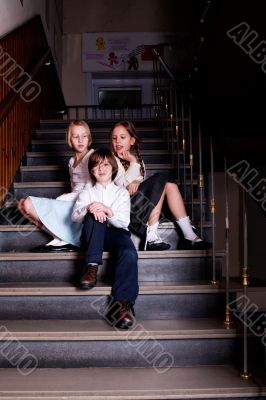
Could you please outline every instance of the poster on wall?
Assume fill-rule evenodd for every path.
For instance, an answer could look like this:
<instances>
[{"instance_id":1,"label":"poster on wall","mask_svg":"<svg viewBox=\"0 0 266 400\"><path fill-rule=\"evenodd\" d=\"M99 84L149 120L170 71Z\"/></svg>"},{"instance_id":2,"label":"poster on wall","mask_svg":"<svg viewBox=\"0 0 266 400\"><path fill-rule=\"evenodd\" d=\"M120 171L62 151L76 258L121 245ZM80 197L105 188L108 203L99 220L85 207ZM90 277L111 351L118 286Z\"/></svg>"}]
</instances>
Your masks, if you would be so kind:
<instances>
[{"instance_id":1,"label":"poster on wall","mask_svg":"<svg viewBox=\"0 0 266 400\"><path fill-rule=\"evenodd\" d=\"M145 32L98 32L94 33L84 33L82 37L82 59L83 72L116 71L152 71L152 47L158 45L157 51L163 56L163 47L159 44L173 42L175 34L163 32L164 33L156 32L149 33Z\"/></svg>"}]
</instances>

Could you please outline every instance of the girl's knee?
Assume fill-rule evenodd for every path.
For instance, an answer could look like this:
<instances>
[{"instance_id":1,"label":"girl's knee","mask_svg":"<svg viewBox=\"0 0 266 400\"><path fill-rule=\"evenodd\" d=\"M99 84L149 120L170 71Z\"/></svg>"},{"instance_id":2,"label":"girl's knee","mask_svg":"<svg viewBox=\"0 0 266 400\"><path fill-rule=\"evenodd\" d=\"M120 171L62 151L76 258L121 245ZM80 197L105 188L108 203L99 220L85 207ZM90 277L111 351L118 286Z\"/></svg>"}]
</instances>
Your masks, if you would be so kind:
<instances>
[{"instance_id":1,"label":"girl's knee","mask_svg":"<svg viewBox=\"0 0 266 400\"><path fill-rule=\"evenodd\" d=\"M32 202L30 198L28 196L27 198L21 199L21 201L19 203L20 210L27 214L31 213L32 209Z\"/></svg>"}]
</instances>

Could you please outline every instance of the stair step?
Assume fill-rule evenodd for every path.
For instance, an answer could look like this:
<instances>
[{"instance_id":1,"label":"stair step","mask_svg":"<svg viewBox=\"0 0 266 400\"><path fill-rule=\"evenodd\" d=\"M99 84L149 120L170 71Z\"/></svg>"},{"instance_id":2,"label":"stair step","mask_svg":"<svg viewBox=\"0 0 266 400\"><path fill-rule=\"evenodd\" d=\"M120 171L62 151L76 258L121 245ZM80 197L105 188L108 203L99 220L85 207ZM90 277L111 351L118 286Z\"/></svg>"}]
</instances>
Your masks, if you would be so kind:
<instances>
[{"instance_id":1,"label":"stair step","mask_svg":"<svg viewBox=\"0 0 266 400\"><path fill-rule=\"evenodd\" d=\"M55 138L62 139L66 139L66 129L60 128L51 128L49 129L36 129L34 136L37 139L50 139L54 140ZM161 128L157 127L147 127L143 128L141 127L136 127L136 131L139 138L142 140L146 138L159 138L162 136L162 132ZM98 127L91 127L91 132L93 139L99 139L97 138L104 139L109 138L109 129Z\"/></svg>"},{"instance_id":2,"label":"stair step","mask_svg":"<svg viewBox=\"0 0 266 400\"><path fill-rule=\"evenodd\" d=\"M15 353L19 341L24 344L28 352L34 355L40 368L47 367L66 367L70 365L77 368L84 367L149 367L151 360L155 360L159 357L165 358L164 365L170 366L223 364L232 362L236 355L237 334L235 330L226 330L219 321L203 320L177 321L173 320L157 321L137 321L132 330L128 331L120 331L108 325L101 312L102 319L86 321L50 321L0 321L2 340L0 344L4 346L9 335L9 354ZM8 367L8 360L5 359L5 354L0 354L0 368ZM13 344L11 337L16 338Z\"/></svg>"},{"instance_id":3,"label":"stair step","mask_svg":"<svg viewBox=\"0 0 266 400\"><path fill-rule=\"evenodd\" d=\"M66 181L65 182L61 181L40 181L38 182L14 182L13 187L15 196L18 200L19 198L31 195L33 196L55 198L60 195L66 191L70 191L70 182ZM193 201L193 205L200 205L200 201L196 197ZM189 191L190 181L187 181L186 185ZM196 188L197 182L195 179L193 183ZM205 200L201 203L204 205L207 205ZM185 201L185 204L190 204L190 201ZM50 189L53 188L53 190Z\"/></svg>"},{"instance_id":4,"label":"stair step","mask_svg":"<svg viewBox=\"0 0 266 400\"><path fill-rule=\"evenodd\" d=\"M69 181L69 174L67 166L59 165L30 165L28 166L21 166L20 170L15 179L16 182L23 182L46 181ZM171 172L172 168L171 164L147 164L146 167L146 178L158 172ZM190 177L185 184L190 187ZM192 183L194 185L198 185L198 181L195 179Z\"/></svg>"},{"instance_id":5,"label":"stair step","mask_svg":"<svg viewBox=\"0 0 266 400\"><path fill-rule=\"evenodd\" d=\"M56 152L26 152L27 161L27 165L42 165L46 164L50 165L54 164L59 165L67 165L70 157L73 155L73 152L68 151L60 151ZM142 150L142 156L145 163L162 163L164 164L169 162L169 158L170 156L168 150Z\"/></svg>"},{"instance_id":6,"label":"stair step","mask_svg":"<svg viewBox=\"0 0 266 400\"><path fill-rule=\"evenodd\" d=\"M53 281L70 282L77 281L82 272L84 257L83 253L30 253L30 250L37 245L48 243L49 237L46 233L38 229L34 225L0 226L0 280L3 282L23 282L29 279L33 281ZM193 280L191 279L202 280L207 279L211 276L212 262L212 252L202 251L192 251L171 250L167 251L155 252L138 251L139 279L141 281L162 280L160 281ZM166 224L160 229L163 237L176 248L177 235L172 223ZM98 279L103 281L108 273L109 255L106 251L103 256L103 266L99 266ZM221 276L222 264L224 256L224 251L216 251L215 261L217 278ZM135 237L132 237L137 249L139 238ZM58 267L54 268L55 259Z\"/></svg>"},{"instance_id":7,"label":"stair step","mask_svg":"<svg viewBox=\"0 0 266 400\"><path fill-rule=\"evenodd\" d=\"M98 295L109 295L110 293L111 287L102 283L97 283L97 286L92 289L94 290L83 290L70 284L57 282L36 282L20 282L18 283L0 283L0 296L40 296L38 295L47 296L86 296L86 297ZM190 284L187 282L170 283L164 282L141 282L139 293L145 295L160 294L185 294L198 293L205 294L224 293L225 289L218 286L213 286L209 283L200 283L194 282Z\"/></svg>"},{"instance_id":8,"label":"stair step","mask_svg":"<svg viewBox=\"0 0 266 400\"><path fill-rule=\"evenodd\" d=\"M185 318L176 320L137 320L133 329L129 332L116 329L111 326L103 320L90 320L89 323L85 320L0 320L0 326L4 327L15 336L17 340L24 341L41 341L45 340L50 341L55 340L62 341L66 340L73 341L94 340L92 341L111 340L137 340L145 338L149 333L149 338L156 339L194 339L211 338L209 339L220 338L235 338L237 333L235 328L229 329L225 329L223 322L221 320L213 318ZM5 340L4 336L0 337L0 342Z\"/></svg>"},{"instance_id":9,"label":"stair step","mask_svg":"<svg viewBox=\"0 0 266 400\"><path fill-rule=\"evenodd\" d=\"M32 139L30 145L32 152L41 151L65 151L69 150L69 146L65 140L42 140ZM140 145L141 151L149 149L154 149L152 150L161 149L166 149L167 144L166 141L160 138L143 138ZM93 137L92 148L102 147L109 148L110 146L110 140L106 135L106 138L97 138Z\"/></svg>"},{"instance_id":10,"label":"stair step","mask_svg":"<svg viewBox=\"0 0 266 400\"><path fill-rule=\"evenodd\" d=\"M91 290L85 290L79 289L77 284L56 282L31 282L29 277L27 282L5 283L0 283L0 319L25 319L29 320L44 319L60 319L67 320L71 319L88 320L101 318L93 305L96 303L104 307L112 289L109 285L101 283ZM225 289L221 287L213 287L207 282L150 282L140 282L140 293L135 305L137 319L159 319L163 320L181 318L203 318L218 317L224 314ZM54 268L57 269L57 263L54 259ZM235 291L231 289L233 297Z\"/></svg>"},{"instance_id":11,"label":"stair step","mask_svg":"<svg viewBox=\"0 0 266 400\"><path fill-rule=\"evenodd\" d=\"M172 399L220 399L239 398L260 399L266 395L266 388L265 375L257 373L256 380L251 379L247 380L241 379L239 371L234 367L229 365L221 366L204 366L180 368L165 368L155 364L153 367L147 368L82 368L78 369L68 368L60 369L38 368L20 369L21 373L11 368L1 369L0 376L1 398L8 400L72 400L77 399L106 400L110 399L123 400L146 400L155 399L159 400Z\"/></svg>"},{"instance_id":12,"label":"stair step","mask_svg":"<svg viewBox=\"0 0 266 400\"><path fill-rule=\"evenodd\" d=\"M49 119L45 120L40 120L40 129L54 129L55 127L58 129L65 129L68 127L69 123L73 121L73 119L61 119L63 120L55 119ZM149 128L154 129L158 129L160 123L158 119L153 118L149 118L144 120L142 119L131 119L136 129L144 129ZM114 119L107 121L109 120L99 118L97 119L90 119L88 122L91 130L97 128L101 129L105 129L108 134L109 130L114 125Z\"/></svg>"}]
</instances>

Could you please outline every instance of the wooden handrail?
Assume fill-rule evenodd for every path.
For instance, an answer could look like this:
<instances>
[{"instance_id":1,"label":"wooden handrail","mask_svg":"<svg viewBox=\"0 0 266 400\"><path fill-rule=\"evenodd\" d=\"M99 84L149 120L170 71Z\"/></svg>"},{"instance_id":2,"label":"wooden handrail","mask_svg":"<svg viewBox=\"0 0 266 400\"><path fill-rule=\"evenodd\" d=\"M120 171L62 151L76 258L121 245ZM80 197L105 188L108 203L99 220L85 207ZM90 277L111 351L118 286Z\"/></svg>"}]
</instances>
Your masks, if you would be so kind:
<instances>
[{"instance_id":1,"label":"wooden handrail","mask_svg":"<svg viewBox=\"0 0 266 400\"><path fill-rule=\"evenodd\" d=\"M20 93L15 91L11 89L2 101L0 105L0 125L2 122L11 110L20 95ZM47 49L46 49L33 66L31 70L25 72L31 76L32 79L37 74L39 70L42 66L51 52L50 48L49 48ZM15 87L18 80L17 80L14 84Z\"/></svg>"},{"instance_id":2,"label":"wooden handrail","mask_svg":"<svg viewBox=\"0 0 266 400\"><path fill-rule=\"evenodd\" d=\"M1 64L0 89L0 205L4 204L7 194L13 196L12 183L26 150L32 134L41 119L58 117L57 110L65 109L65 102L57 72L47 40L40 16L36 16L0 39L2 66ZM44 67L44 63L49 58L51 62Z\"/></svg>"}]
</instances>

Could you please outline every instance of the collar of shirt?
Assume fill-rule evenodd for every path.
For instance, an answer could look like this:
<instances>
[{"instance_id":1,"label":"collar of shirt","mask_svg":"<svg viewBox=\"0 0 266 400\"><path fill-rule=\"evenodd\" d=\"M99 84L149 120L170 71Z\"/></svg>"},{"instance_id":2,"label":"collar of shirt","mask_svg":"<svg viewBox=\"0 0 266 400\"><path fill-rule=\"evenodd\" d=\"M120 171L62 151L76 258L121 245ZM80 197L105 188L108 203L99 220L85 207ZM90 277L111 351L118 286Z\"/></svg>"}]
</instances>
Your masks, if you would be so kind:
<instances>
[{"instance_id":1,"label":"collar of shirt","mask_svg":"<svg viewBox=\"0 0 266 400\"><path fill-rule=\"evenodd\" d=\"M109 184L108 184L105 186L97 182L96 182L94 186L96 190L97 189L99 191L107 191L113 188L116 188L116 184L115 186L114 182L112 182Z\"/></svg>"}]
</instances>

